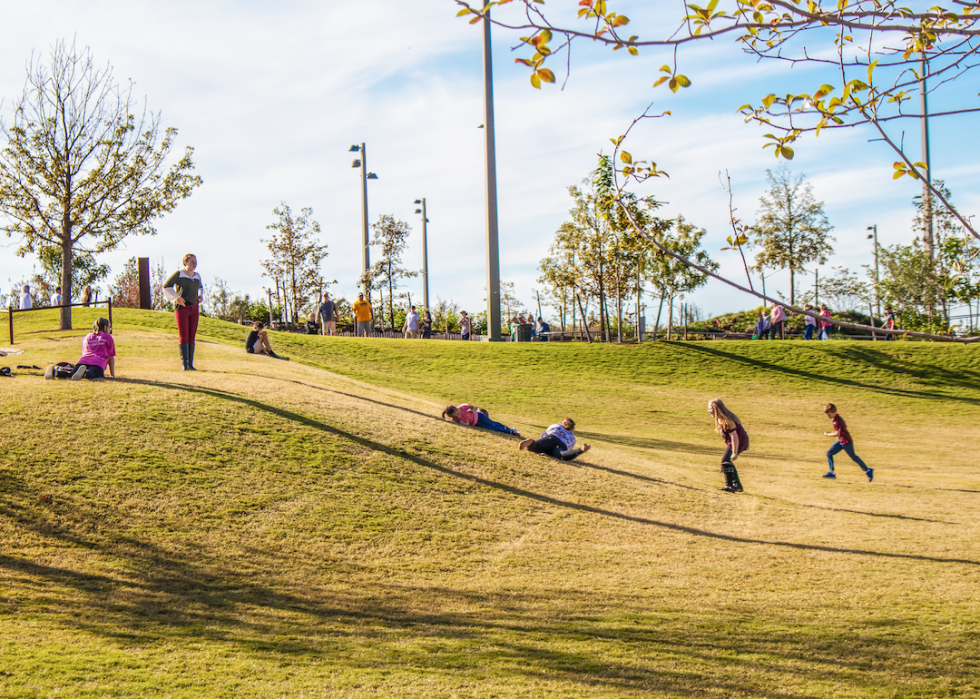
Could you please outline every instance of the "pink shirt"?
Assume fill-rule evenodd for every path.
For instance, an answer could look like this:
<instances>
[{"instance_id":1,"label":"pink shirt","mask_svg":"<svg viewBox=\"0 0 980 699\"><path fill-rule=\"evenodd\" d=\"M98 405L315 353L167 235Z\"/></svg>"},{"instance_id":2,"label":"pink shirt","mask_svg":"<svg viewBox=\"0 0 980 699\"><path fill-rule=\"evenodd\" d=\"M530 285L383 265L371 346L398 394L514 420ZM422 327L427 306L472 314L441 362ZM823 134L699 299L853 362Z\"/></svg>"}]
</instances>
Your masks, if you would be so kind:
<instances>
[{"instance_id":1,"label":"pink shirt","mask_svg":"<svg viewBox=\"0 0 980 699\"><path fill-rule=\"evenodd\" d=\"M775 324L776 323L783 321L786 319L785 313L782 307L776 304L772 309L771 314L771 322Z\"/></svg>"},{"instance_id":2,"label":"pink shirt","mask_svg":"<svg viewBox=\"0 0 980 699\"><path fill-rule=\"evenodd\" d=\"M831 318L831 311L828 309L821 311L820 315L827 318ZM819 325L822 328L832 327L830 326L833 324L825 321L820 321Z\"/></svg>"},{"instance_id":3,"label":"pink shirt","mask_svg":"<svg viewBox=\"0 0 980 699\"><path fill-rule=\"evenodd\" d=\"M76 364L82 364L102 367L103 371L107 368L109 358L116 355L113 338L107 333L89 333L83 340L83 354Z\"/></svg>"},{"instance_id":4,"label":"pink shirt","mask_svg":"<svg viewBox=\"0 0 980 699\"><path fill-rule=\"evenodd\" d=\"M460 423L472 426L476 426L478 421L477 410L467 404L462 404L457 406L458 410Z\"/></svg>"}]
</instances>

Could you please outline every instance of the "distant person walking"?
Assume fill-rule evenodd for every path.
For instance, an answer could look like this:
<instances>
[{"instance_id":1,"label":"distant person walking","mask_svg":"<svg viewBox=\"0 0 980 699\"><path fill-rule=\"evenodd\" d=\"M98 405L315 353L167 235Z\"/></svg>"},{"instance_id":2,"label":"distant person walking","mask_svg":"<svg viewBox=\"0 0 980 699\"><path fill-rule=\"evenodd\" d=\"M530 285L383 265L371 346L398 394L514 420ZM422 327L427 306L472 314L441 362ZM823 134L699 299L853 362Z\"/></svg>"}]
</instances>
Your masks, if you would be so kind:
<instances>
[{"instance_id":1,"label":"distant person walking","mask_svg":"<svg viewBox=\"0 0 980 699\"><path fill-rule=\"evenodd\" d=\"M409 312L406 316L405 322L403 326L404 339L419 339L419 327L420 319L415 307L416 306L411 306Z\"/></svg>"},{"instance_id":2,"label":"distant person walking","mask_svg":"<svg viewBox=\"0 0 980 699\"><path fill-rule=\"evenodd\" d=\"M784 339L784 323L786 319L786 313L780 304L774 304L771 309L770 315L771 331L771 340Z\"/></svg>"},{"instance_id":3,"label":"distant person walking","mask_svg":"<svg viewBox=\"0 0 980 699\"><path fill-rule=\"evenodd\" d=\"M183 269L174 273L164 282L163 291L165 298L175 304L175 316L178 329L180 349L182 360L182 370L195 371L194 358L196 335L199 319L199 305L204 296L202 278L196 271L197 264L196 255L187 254L182 259Z\"/></svg>"},{"instance_id":4,"label":"distant person walking","mask_svg":"<svg viewBox=\"0 0 980 699\"><path fill-rule=\"evenodd\" d=\"M895 318L891 306L885 306L885 315L883 324L884 328L891 330L895 330L896 324ZM886 333L884 339L888 341L894 340L894 335L891 333Z\"/></svg>"},{"instance_id":5,"label":"distant person walking","mask_svg":"<svg viewBox=\"0 0 980 699\"><path fill-rule=\"evenodd\" d=\"M768 317L763 311L758 314L757 322L754 328L754 333L757 339L768 339L770 330L770 321Z\"/></svg>"},{"instance_id":6,"label":"distant person walking","mask_svg":"<svg viewBox=\"0 0 980 699\"><path fill-rule=\"evenodd\" d=\"M62 289L59 285L55 290L55 294L51 298L51 306L55 307L61 305L62 301Z\"/></svg>"},{"instance_id":7,"label":"distant person walking","mask_svg":"<svg viewBox=\"0 0 980 699\"><path fill-rule=\"evenodd\" d=\"M421 321L422 335L422 339L431 339L431 335L433 320L430 312L427 308Z\"/></svg>"},{"instance_id":8,"label":"distant person walking","mask_svg":"<svg viewBox=\"0 0 980 699\"><path fill-rule=\"evenodd\" d=\"M721 469L726 479L726 484L723 490L730 492L742 492L743 490L734 462L740 454L749 448L749 438L740 421L735 414L728 410L720 399L714 399L709 402L708 409L709 414L715 419L715 431L722 436L726 444L726 450L723 455Z\"/></svg>"},{"instance_id":9,"label":"distant person walking","mask_svg":"<svg viewBox=\"0 0 980 699\"><path fill-rule=\"evenodd\" d=\"M372 331L373 313L370 301L365 300L364 293L360 292L358 295L358 300L353 303L352 307L355 318L355 336L360 336L367 337Z\"/></svg>"},{"instance_id":10,"label":"distant person walking","mask_svg":"<svg viewBox=\"0 0 980 699\"><path fill-rule=\"evenodd\" d=\"M30 286L25 284L22 288L22 292L19 297L19 310L27 310L31 309L33 305L32 300Z\"/></svg>"},{"instance_id":11,"label":"distant person walking","mask_svg":"<svg viewBox=\"0 0 980 699\"><path fill-rule=\"evenodd\" d=\"M567 417L559 423L553 424L548 427L538 440L528 439L521 441L518 447L521 451L525 449L533 453L540 453L566 461L570 461L591 448L589 444L585 444L580 448L575 448L576 439L573 433L575 426L575 421Z\"/></svg>"},{"instance_id":12,"label":"distant person walking","mask_svg":"<svg viewBox=\"0 0 980 699\"><path fill-rule=\"evenodd\" d=\"M814 333L818 322L815 317L809 315L805 315L805 331L804 340L813 340ZM803 310L813 312L816 310L809 304L806 304Z\"/></svg>"},{"instance_id":13,"label":"distant person walking","mask_svg":"<svg viewBox=\"0 0 980 699\"><path fill-rule=\"evenodd\" d=\"M460 314L461 339L464 341L469 341L471 329L471 320L466 311L464 309Z\"/></svg>"},{"instance_id":14,"label":"distant person walking","mask_svg":"<svg viewBox=\"0 0 980 699\"><path fill-rule=\"evenodd\" d=\"M521 436L517 430L490 419L486 411L464 403L457 406L448 406L442 413L443 418L462 425L478 427L519 437Z\"/></svg>"},{"instance_id":15,"label":"distant person walking","mask_svg":"<svg viewBox=\"0 0 980 699\"><path fill-rule=\"evenodd\" d=\"M325 293L323 299L318 308L318 314L321 324L321 332L323 336L334 336L336 333L336 323L338 315L335 302L330 297L329 293Z\"/></svg>"},{"instance_id":16,"label":"distant person walking","mask_svg":"<svg viewBox=\"0 0 980 699\"><path fill-rule=\"evenodd\" d=\"M825 432L823 436L836 436L837 440L827 452L829 467L828 473L823 478L836 479L834 461L834 456L843 450L864 472L869 482L873 481L873 469L868 467L855 453L853 442L844 420L838 413L835 404L829 403L825 406L824 412L832 422L834 432Z\"/></svg>"},{"instance_id":17,"label":"distant person walking","mask_svg":"<svg viewBox=\"0 0 980 699\"><path fill-rule=\"evenodd\" d=\"M825 320L821 320L819 323L820 330L819 337L820 340L829 340L829 329L833 324ZM831 318L831 310L824 304L820 305L821 310L819 315L823 316L825 318Z\"/></svg>"}]
</instances>

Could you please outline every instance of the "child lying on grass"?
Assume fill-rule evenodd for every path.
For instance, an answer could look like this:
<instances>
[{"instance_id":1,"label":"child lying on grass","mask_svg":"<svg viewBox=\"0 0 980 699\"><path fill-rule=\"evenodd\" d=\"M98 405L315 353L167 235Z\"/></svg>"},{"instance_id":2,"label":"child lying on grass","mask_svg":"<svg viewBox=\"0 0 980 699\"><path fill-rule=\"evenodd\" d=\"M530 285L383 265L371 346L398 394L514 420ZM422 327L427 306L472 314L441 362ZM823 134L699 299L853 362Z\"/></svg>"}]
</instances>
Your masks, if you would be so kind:
<instances>
[{"instance_id":1,"label":"child lying on grass","mask_svg":"<svg viewBox=\"0 0 980 699\"><path fill-rule=\"evenodd\" d=\"M486 411L464 403L458 406L448 406L442 413L443 419L448 419L458 424L480 427L490 430L520 437L520 433L515 429L506 426L490 419Z\"/></svg>"},{"instance_id":2,"label":"child lying on grass","mask_svg":"<svg viewBox=\"0 0 980 699\"><path fill-rule=\"evenodd\" d=\"M574 448L576 438L572 432L576 426L574 420L566 417L562 422L550 425L538 440L526 439L519 444L519 449L544 454L566 461L570 461L591 448L587 443L580 448Z\"/></svg>"}]
</instances>

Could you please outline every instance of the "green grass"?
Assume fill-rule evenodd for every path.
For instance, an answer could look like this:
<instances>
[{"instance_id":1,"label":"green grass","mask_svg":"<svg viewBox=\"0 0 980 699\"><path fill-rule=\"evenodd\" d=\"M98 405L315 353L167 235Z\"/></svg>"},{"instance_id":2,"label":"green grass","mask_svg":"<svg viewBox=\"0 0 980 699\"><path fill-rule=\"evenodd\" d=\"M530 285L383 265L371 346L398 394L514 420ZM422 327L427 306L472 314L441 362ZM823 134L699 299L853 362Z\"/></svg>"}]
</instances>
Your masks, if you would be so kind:
<instances>
[{"instance_id":1,"label":"green grass","mask_svg":"<svg viewBox=\"0 0 980 699\"><path fill-rule=\"evenodd\" d=\"M906 343L703 342L636 346L504 345L318 338L273 333L273 345L293 362L247 356L240 348L247 329L203 318L196 373L179 373L172 316L119 309L114 315L120 379L102 382L46 382L32 370L0 384L0 697L170 697L583 697L898 697L979 696L980 540L976 515L980 493L973 446L980 436L980 354L971 346ZM594 450L570 465L518 452L515 440L438 421L442 406L465 399L486 406L495 417L530 434L568 413ZM18 357L0 358L0 366L76 360L82 330L59 333L51 311L16 316ZM710 397L722 397L746 422L753 448L737 463L748 492L735 497L718 491L720 447L704 408ZM870 486L842 453L837 482L823 481L827 400L837 403L877 478ZM78 311L75 323L84 328L102 311Z\"/></svg>"}]
</instances>

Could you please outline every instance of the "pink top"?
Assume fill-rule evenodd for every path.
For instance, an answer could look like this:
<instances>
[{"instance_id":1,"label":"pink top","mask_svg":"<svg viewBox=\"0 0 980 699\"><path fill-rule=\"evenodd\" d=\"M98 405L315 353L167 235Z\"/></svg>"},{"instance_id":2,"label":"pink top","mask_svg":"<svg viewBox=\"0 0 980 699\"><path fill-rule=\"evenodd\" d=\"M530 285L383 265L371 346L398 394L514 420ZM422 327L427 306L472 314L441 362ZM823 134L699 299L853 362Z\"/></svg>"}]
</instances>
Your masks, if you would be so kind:
<instances>
[{"instance_id":1,"label":"pink top","mask_svg":"<svg viewBox=\"0 0 980 699\"><path fill-rule=\"evenodd\" d=\"M459 415L459 419L460 423L472 426L476 426L478 421L478 414L477 410L467 404L462 404L457 407Z\"/></svg>"},{"instance_id":2,"label":"pink top","mask_svg":"<svg viewBox=\"0 0 980 699\"><path fill-rule=\"evenodd\" d=\"M831 318L831 311L828 309L826 309L822 311L821 310L820 315L827 318ZM831 323L824 321L820 321L820 327L823 328L831 327Z\"/></svg>"},{"instance_id":3,"label":"pink top","mask_svg":"<svg viewBox=\"0 0 980 699\"><path fill-rule=\"evenodd\" d=\"M82 364L101 367L104 371L107 367L109 358L116 355L113 338L107 333L89 333L83 340L83 354L76 364Z\"/></svg>"},{"instance_id":4,"label":"pink top","mask_svg":"<svg viewBox=\"0 0 980 699\"><path fill-rule=\"evenodd\" d=\"M785 320L786 316L784 311L782 307L778 305L774 305L771 311L771 323L777 323Z\"/></svg>"}]
</instances>

